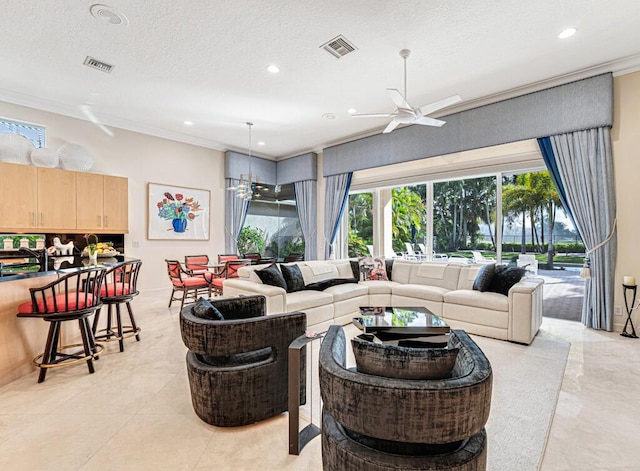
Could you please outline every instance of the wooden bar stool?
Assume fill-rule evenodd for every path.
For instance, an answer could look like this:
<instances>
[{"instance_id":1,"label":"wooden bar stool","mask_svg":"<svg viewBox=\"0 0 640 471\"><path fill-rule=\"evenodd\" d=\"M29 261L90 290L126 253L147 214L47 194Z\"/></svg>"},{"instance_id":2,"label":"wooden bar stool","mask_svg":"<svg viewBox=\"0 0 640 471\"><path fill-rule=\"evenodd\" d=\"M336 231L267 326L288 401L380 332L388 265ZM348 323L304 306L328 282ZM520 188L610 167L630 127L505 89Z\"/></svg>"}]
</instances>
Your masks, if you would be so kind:
<instances>
[{"instance_id":1,"label":"wooden bar stool","mask_svg":"<svg viewBox=\"0 0 640 471\"><path fill-rule=\"evenodd\" d=\"M120 352L124 351L124 339L133 336L140 342L139 333L141 329L137 326L130 303L139 293L137 289L137 280L142 262L138 260L120 263L108 269L105 275L105 280L101 289L102 304L108 306L106 327L97 331L101 310L97 311L93 321L92 331L94 336L97 340L112 341L118 340ZM121 306L124 302L126 306L130 321L130 325L123 325L121 313ZM113 308L115 305L115 313Z\"/></svg>"},{"instance_id":2,"label":"wooden bar stool","mask_svg":"<svg viewBox=\"0 0 640 471\"><path fill-rule=\"evenodd\" d=\"M44 352L33 360L34 364L40 368L38 383L44 382L48 368L65 366L86 361L90 373L94 373L93 358L97 359L99 354L103 350L103 346L96 343L88 319L92 315L102 307L100 296L106 270L102 267L93 267L80 270L66 275L40 288L30 288L31 301L25 302L19 306L17 316L22 317L41 318L50 323L49 331ZM78 320L82 343L59 346L60 340L60 329L63 322ZM76 349L83 346L82 350Z\"/></svg>"}]
</instances>

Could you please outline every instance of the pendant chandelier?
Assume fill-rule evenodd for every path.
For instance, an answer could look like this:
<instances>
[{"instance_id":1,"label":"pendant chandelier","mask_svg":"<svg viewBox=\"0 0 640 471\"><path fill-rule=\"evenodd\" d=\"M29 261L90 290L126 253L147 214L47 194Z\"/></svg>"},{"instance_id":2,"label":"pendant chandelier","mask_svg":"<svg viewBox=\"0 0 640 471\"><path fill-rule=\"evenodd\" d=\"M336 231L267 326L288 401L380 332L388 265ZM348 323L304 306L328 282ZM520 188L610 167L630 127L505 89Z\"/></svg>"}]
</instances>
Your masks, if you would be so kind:
<instances>
[{"instance_id":1,"label":"pendant chandelier","mask_svg":"<svg viewBox=\"0 0 640 471\"><path fill-rule=\"evenodd\" d=\"M252 160L252 130L253 122L245 122L249 128L249 168L247 174L240 174L238 185L230 187L228 189L236 192L236 197L241 198L247 201L260 197L259 190L263 188L259 185L259 179L258 175L254 175L251 168Z\"/></svg>"}]
</instances>

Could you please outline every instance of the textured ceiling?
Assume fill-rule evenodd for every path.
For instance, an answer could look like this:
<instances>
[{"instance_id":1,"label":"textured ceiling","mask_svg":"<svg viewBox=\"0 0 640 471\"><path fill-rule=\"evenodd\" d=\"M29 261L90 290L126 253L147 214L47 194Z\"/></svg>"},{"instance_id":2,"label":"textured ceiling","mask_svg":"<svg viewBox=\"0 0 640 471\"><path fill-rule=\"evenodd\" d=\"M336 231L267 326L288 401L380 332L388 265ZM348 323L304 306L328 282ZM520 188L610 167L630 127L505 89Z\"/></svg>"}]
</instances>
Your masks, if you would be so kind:
<instances>
[{"instance_id":1,"label":"textured ceiling","mask_svg":"<svg viewBox=\"0 0 640 471\"><path fill-rule=\"evenodd\" d=\"M417 107L456 93L464 98L458 109L478 104L485 97L555 79L566 82L576 70L586 75L606 71L635 70L640 64L640 0L539 0L531 3L520 0L399 0L391 1L369 0L327 1L203 0L105 1L126 15L130 24L117 26L92 17L88 10L93 2L62 0L19 1L0 0L3 13L0 24L0 100L21 104L86 119L80 108L86 104L101 123L213 148L246 151L249 142L246 121L253 121L253 153L277 159L315 150L356 137L382 131L388 119L352 119L346 110L354 107L359 113L390 112L394 109L385 88L403 89L402 48L413 51L408 61L408 101ZM359 48L339 61L318 47L341 33ZM111 74L93 70L81 64L88 55L116 66ZM557 38L558 33L571 25L578 33L565 41ZM282 72L273 76L265 66L276 63ZM326 113L335 113L333 121L322 117ZM195 123L185 127L185 119Z\"/></svg>"}]
</instances>

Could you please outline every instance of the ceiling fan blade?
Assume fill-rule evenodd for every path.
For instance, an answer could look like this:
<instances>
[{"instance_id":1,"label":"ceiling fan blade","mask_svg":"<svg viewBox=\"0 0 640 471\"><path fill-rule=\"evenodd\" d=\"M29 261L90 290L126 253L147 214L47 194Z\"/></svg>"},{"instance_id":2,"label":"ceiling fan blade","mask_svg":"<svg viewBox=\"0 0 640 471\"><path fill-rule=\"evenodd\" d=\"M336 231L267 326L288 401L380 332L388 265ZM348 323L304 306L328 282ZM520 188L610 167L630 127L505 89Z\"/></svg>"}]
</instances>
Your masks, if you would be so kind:
<instances>
[{"instance_id":1,"label":"ceiling fan blade","mask_svg":"<svg viewBox=\"0 0 640 471\"><path fill-rule=\"evenodd\" d=\"M443 99L424 106L419 109L420 113L424 116L428 115L434 112L452 105L462 100L459 95L454 95Z\"/></svg>"},{"instance_id":2,"label":"ceiling fan blade","mask_svg":"<svg viewBox=\"0 0 640 471\"><path fill-rule=\"evenodd\" d=\"M383 131L383 133L390 133L400 124L398 121L394 120L389 123L389 124Z\"/></svg>"},{"instance_id":3,"label":"ceiling fan blade","mask_svg":"<svg viewBox=\"0 0 640 471\"><path fill-rule=\"evenodd\" d=\"M374 113L372 114L354 114L350 115L353 117L360 118L367 118L386 117L391 117L395 116L395 114L389 113Z\"/></svg>"},{"instance_id":4,"label":"ceiling fan blade","mask_svg":"<svg viewBox=\"0 0 640 471\"><path fill-rule=\"evenodd\" d=\"M411 106L407 102L401 93L396 89L387 88L390 96L396 107L402 109L413 110Z\"/></svg>"},{"instance_id":5,"label":"ceiling fan blade","mask_svg":"<svg viewBox=\"0 0 640 471\"><path fill-rule=\"evenodd\" d=\"M101 123L95 116L88 105L80 105L81 110L89 120L91 122L95 125L105 133L111 137L114 135L112 131Z\"/></svg>"},{"instance_id":6,"label":"ceiling fan blade","mask_svg":"<svg viewBox=\"0 0 640 471\"><path fill-rule=\"evenodd\" d=\"M440 127L442 126L447 122L440 120L424 116L414 120L412 124L417 124L431 126Z\"/></svg>"}]
</instances>

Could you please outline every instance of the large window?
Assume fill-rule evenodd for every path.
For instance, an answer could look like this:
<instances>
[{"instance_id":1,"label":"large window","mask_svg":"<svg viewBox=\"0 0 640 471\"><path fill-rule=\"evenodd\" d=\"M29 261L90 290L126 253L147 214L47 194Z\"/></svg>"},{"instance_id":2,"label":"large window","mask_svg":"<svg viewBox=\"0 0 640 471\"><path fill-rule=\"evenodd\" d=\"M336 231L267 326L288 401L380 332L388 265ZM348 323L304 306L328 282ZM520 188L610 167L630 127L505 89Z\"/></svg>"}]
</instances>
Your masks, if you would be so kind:
<instances>
[{"instance_id":1,"label":"large window","mask_svg":"<svg viewBox=\"0 0 640 471\"><path fill-rule=\"evenodd\" d=\"M304 254L305 245L295 202L293 184L286 185L263 185L256 193L250 204L246 219L238 241L238 250L240 254L253 253L259 253L266 258L270 257L281 259L292 254Z\"/></svg>"},{"instance_id":2,"label":"large window","mask_svg":"<svg viewBox=\"0 0 640 471\"><path fill-rule=\"evenodd\" d=\"M349 195L348 206L348 256L353 257L373 255L373 193L371 192L363 192Z\"/></svg>"},{"instance_id":3,"label":"large window","mask_svg":"<svg viewBox=\"0 0 640 471\"><path fill-rule=\"evenodd\" d=\"M433 248L435 252L460 257L473 258L476 251L495 259L496 253L496 233L495 229L496 213L496 177L471 178L434 183L433 197L434 201L433 205L434 217Z\"/></svg>"},{"instance_id":4,"label":"large window","mask_svg":"<svg viewBox=\"0 0 640 471\"><path fill-rule=\"evenodd\" d=\"M397 253L406 252L411 255L415 253L421 255L426 252L425 246L427 233L426 184L397 187L392 189L392 242L393 251Z\"/></svg>"}]
</instances>

